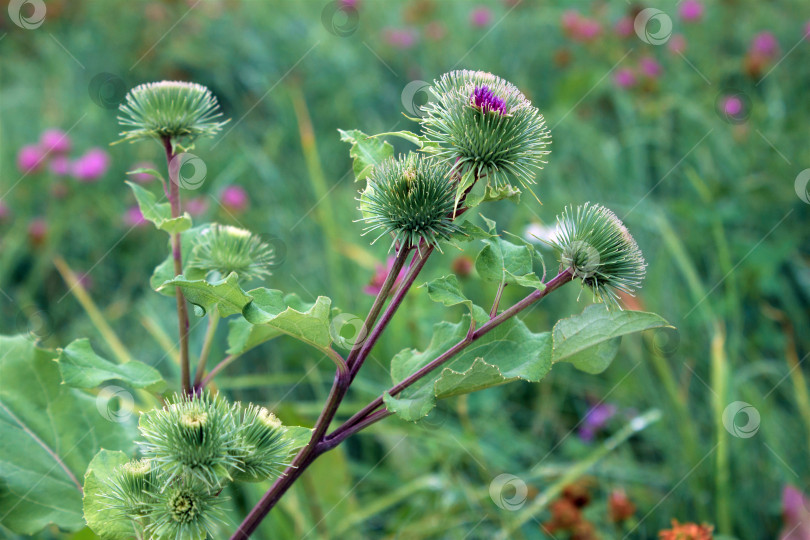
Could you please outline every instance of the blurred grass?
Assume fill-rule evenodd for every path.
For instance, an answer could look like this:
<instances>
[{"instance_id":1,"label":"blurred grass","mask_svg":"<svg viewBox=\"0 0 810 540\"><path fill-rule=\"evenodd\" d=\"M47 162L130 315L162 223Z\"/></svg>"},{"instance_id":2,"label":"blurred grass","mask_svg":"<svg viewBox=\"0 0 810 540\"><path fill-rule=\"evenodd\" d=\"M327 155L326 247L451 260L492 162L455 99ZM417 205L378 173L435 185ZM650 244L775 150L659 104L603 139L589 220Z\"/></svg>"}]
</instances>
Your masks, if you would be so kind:
<instances>
[{"instance_id":1,"label":"blurred grass","mask_svg":"<svg viewBox=\"0 0 810 540\"><path fill-rule=\"evenodd\" d=\"M797 0L707 2L703 21L688 26L677 19L675 2L660 3L688 42L683 58L637 40L612 37L610 28L628 8L624 3L590 2L479 2L493 12L490 24L482 29L469 24L473 4L465 2L360 0L356 32L338 38L321 21L326 2L180 1L103 2L51 0L44 26L28 32L0 16L0 196L14 216L0 225L0 327L4 333L26 332L35 317L47 323L41 331L45 344L60 347L83 335L110 354L97 320L100 315L132 355L176 376L171 347L175 332L170 300L148 290L147 277L165 255L166 238L151 229L127 229L121 215L134 201L123 183L125 171L142 159L161 164L159 147L108 144L117 138L116 111L96 105L88 89L94 76L103 72L120 77L127 86L163 78L191 79L212 88L232 122L218 140L201 142L194 151L205 160L209 175L199 192L210 204L203 218L241 225L282 239L287 255L269 285L311 300L321 293L332 297L341 310L362 315L373 299L359 292L387 253L361 238L347 146L337 138L337 128L357 128L369 133L418 128L401 114L410 114L401 94L409 81L433 79L447 70L464 67L489 70L515 82L544 113L555 137L549 162L535 189L543 202L482 209L503 227L519 235L530 222L550 223L563 205L591 200L612 207L634 233L650 265L638 305L666 316L678 329L626 340L619 357L603 375L589 376L560 365L541 385L513 385L445 403L421 426L389 419L337 449L269 518L257 538L342 537L439 538L492 537L516 516L496 508L487 493L490 480L502 472L541 471L524 478L534 493L543 492L588 459L604 440L589 445L572 433L590 406L605 399L621 411L600 437L617 433L638 411L659 408L664 419L606 455L589 470L601 508L611 488L623 487L645 518L633 534L648 539L673 519L714 522L718 532L746 539L775 537L780 526L780 493L787 482L810 492L810 412L804 360L810 351L810 273L807 224L810 210L795 194L793 181L810 158L805 137L809 116L810 45L801 38L810 7ZM275 407L286 423L312 424L331 381L331 363L287 340L276 340L243 356L217 382L231 396ZM388 386L388 360L403 347L426 345L433 322L462 313L439 310L416 288L367 364L340 415L344 417ZM88 185L42 173L22 177L15 164L16 151L50 126L70 130L75 156L96 145L109 151L113 163L101 182ZM754 34L767 30L776 34L781 50L779 63L762 81L746 77L743 58ZM750 402L761 414L760 431L752 438L732 437L722 423L722 412L731 401ZM602 22L604 36L595 44L572 43L559 28L565 8L574 8ZM528 322L537 331L584 306L574 287L533 311ZM644 56L655 57L664 75L631 91L612 83L613 67L633 66ZM59 255L78 274L88 273L87 291L100 312L95 323L71 294L51 262ZM751 113L745 123L728 123L717 111L718 100L732 89L743 93ZM250 192L250 209L240 214L225 212L217 195L229 184L240 184ZM231 494L236 521L267 487L261 485ZM414 30L417 42L407 51L388 44L385 37L390 28ZM44 245L32 246L26 228L36 216L45 216L50 230ZM424 279L444 274L457 253L453 248L429 263ZM543 538L538 524L548 516L540 511L514 534L519 538ZM468 285L466 292L479 304L489 305L495 292ZM212 345L212 361L225 354L225 332L221 328ZM205 324L191 331L195 350L201 348ZM433 41L430 31L438 21L446 35ZM519 291L507 289L503 303L516 301ZM58 199L51 190L62 183L68 194Z\"/></svg>"}]
</instances>

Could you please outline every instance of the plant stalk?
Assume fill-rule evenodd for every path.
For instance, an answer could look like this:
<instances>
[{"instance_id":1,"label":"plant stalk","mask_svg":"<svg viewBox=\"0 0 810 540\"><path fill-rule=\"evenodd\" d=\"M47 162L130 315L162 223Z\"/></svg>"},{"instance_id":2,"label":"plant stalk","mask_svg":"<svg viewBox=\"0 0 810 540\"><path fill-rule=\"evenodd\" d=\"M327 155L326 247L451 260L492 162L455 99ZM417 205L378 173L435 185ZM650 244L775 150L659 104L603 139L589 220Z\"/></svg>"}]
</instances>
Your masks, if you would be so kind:
<instances>
[{"instance_id":1,"label":"plant stalk","mask_svg":"<svg viewBox=\"0 0 810 540\"><path fill-rule=\"evenodd\" d=\"M180 287L175 287L177 307L180 346L181 380L182 389L185 394L189 394L191 390L190 382L189 343L189 317L186 302ZM181 209L178 174L179 168L173 174L171 165L174 155L170 137L164 137L163 141L166 154L169 179L169 199L172 217L177 219L181 214ZM182 249L180 233L171 233L171 245L175 276L182 274L183 269L182 262Z\"/></svg>"}]
</instances>

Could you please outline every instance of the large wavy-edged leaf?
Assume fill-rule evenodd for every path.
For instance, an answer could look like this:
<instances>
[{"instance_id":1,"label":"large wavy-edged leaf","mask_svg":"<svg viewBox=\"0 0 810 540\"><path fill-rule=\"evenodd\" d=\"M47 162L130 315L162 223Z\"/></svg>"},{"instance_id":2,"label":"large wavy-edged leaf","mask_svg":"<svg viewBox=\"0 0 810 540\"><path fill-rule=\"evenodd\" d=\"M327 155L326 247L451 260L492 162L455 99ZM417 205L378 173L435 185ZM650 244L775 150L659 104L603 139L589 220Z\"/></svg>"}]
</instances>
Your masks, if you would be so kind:
<instances>
[{"instance_id":1,"label":"large wavy-edged leaf","mask_svg":"<svg viewBox=\"0 0 810 540\"><path fill-rule=\"evenodd\" d=\"M514 284L537 289L543 289L544 285L541 280L533 271L534 248L527 243L519 245L506 240L499 236L495 236L481 240L485 245L476 258L475 265L476 270L482 279L499 283ZM490 220L486 220L492 234L496 234L495 223Z\"/></svg>"},{"instance_id":2,"label":"large wavy-edged leaf","mask_svg":"<svg viewBox=\"0 0 810 540\"><path fill-rule=\"evenodd\" d=\"M132 521L121 518L119 510L109 509L108 500L105 495L106 489L105 482L115 468L130 461L125 453L118 451L112 451L101 449L90 462L84 477L84 487L83 508L85 520L92 531L105 540L130 540L136 536Z\"/></svg>"},{"instance_id":3,"label":"large wavy-edged leaf","mask_svg":"<svg viewBox=\"0 0 810 540\"><path fill-rule=\"evenodd\" d=\"M451 360L395 397L384 395L386 407L406 420L415 421L427 415L434 406L436 399L472 392L520 379L532 382L540 381L551 369L551 334L547 332L537 334L530 331L520 319L512 318L474 342ZM403 350L392 359L391 373L394 383L400 382L436 358L445 351L465 337L470 325L470 316L464 316L460 322L455 324L444 322L435 325L432 339L424 352L411 349Z\"/></svg>"},{"instance_id":4,"label":"large wavy-edged leaf","mask_svg":"<svg viewBox=\"0 0 810 540\"><path fill-rule=\"evenodd\" d=\"M133 387L147 389L154 392L159 392L167 385L159 372L149 365L136 361L131 361L121 364L115 364L97 355L93 349L88 339L77 339L59 352L58 364L64 383L75 388L94 388L109 380L120 380Z\"/></svg>"},{"instance_id":5,"label":"large wavy-edged leaf","mask_svg":"<svg viewBox=\"0 0 810 540\"><path fill-rule=\"evenodd\" d=\"M264 288L256 288L247 293L254 299L245 306L242 312L245 319L252 324L268 326L321 349L326 349L331 345L330 324L329 320L331 305L331 300L327 297L319 296L309 309L302 311L290 306L282 291ZM296 301L292 301L300 310L305 307Z\"/></svg>"},{"instance_id":6,"label":"large wavy-edged leaf","mask_svg":"<svg viewBox=\"0 0 810 540\"><path fill-rule=\"evenodd\" d=\"M465 203L469 208L473 208L484 202L491 202L503 200L509 200L517 205L520 200L521 192L518 188L514 187L507 183L499 186L491 184L485 179L480 179L475 183L465 199Z\"/></svg>"},{"instance_id":7,"label":"large wavy-edged leaf","mask_svg":"<svg viewBox=\"0 0 810 540\"><path fill-rule=\"evenodd\" d=\"M257 346L282 334L281 330L272 326L261 324L257 325L249 322L245 318L229 320L228 346L227 354L241 354ZM306 313L313 309L316 303L310 303L304 302L295 292L284 296L283 301L287 307L302 313Z\"/></svg>"},{"instance_id":8,"label":"large wavy-edged leaf","mask_svg":"<svg viewBox=\"0 0 810 540\"><path fill-rule=\"evenodd\" d=\"M158 203L156 196L149 191L138 185L132 182L127 181L134 194L142 214L144 218L153 223L158 229L163 230L169 233L179 233L190 229L192 225L192 221L190 215L184 212L182 216L172 218L170 203Z\"/></svg>"},{"instance_id":9,"label":"large wavy-edged leaf","mask_svg":"<svg viewBox=\"0 0 810 540\"><path fill-rule=\"evenodd\" d=\"M482 308L475 304L464 295L457 277L453 273L428 282L424 285L427 289L429 298L435 302L441 303L447 307L461 304L467 307L477 322L486 322L489 318L488 313Z\"/></svg>"},{"instance_id":10,"label":"large wavy-edged leaf","mask_svg":"<svg viewBox=\"0 0 810 540\"><path fill-rule=\"evenodd\" d=\"M392 145L381 138L368 135L359 130L350 130L346 131L338 129L341 141L347 142L351 144L350 157L353 158L353 170L355 174L355 182L366 179L373 169L381 162L385 159L394 156L394 149Z\"/></svg>"},{"instance_id":11,"label":"large wavy-edged leaf","mask_svg":"<svg viewBox=\"0 0 810 540\"><path fill-rule=\"evenodd\" d=\"M55 351L38 348L26 336L0 337L0 496L0 524L19 534L34 534L52 523L65 530L75 531L84 527L81 480L90 461L101 447L132 452L132 435L125 424L110 421L102 414L107 404L99 405L95 397L62 384Z\"/></svg>"},{"instance_id":12,"label":"large wavy-edged leaf","mask_svg":"<svg viewBox=\"0 0 810 540\"><path fill-rule=\"evenodd\" d=\"M221 316L226 317L230 315L241 313L244 307L251 301L251 297L242 290L239 284L237 274L232 272L225 279L212 282L203 279L195 280L190 280L181 275L164 283L160 288L175 286L180 287L185 298L201 310L200 316L204 315L208 310L216 308Z\"/></svg>"},{"instance_id":13,"label":"large wavy-edged leaf","mask_svg":"<svg viewBox=\"0 0 810 540\"><path fill-rule=\"evenodd\" d=\"M559 321L555 324L553 331L553 362L565 361L570 362L577 368L588 373L599 373L606 369L616 354L621 336L649 329L663 327L672 327L665 319L653 313L637 311L608 311L603 304L594 304L585 308L582 313Z\"/></svg>"}]
</instances>

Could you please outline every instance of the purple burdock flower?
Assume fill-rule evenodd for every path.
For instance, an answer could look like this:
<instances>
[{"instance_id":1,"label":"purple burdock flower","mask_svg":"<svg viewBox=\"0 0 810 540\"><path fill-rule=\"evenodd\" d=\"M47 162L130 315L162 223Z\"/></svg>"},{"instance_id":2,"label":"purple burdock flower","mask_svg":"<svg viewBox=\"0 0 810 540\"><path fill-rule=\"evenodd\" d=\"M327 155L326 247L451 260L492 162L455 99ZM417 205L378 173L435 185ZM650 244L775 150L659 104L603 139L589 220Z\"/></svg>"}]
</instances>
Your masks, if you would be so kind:
<instances>
[{"instance_id":1,"label":"purple burdock flower","mask_svg":"<svg viewBox=\"0 0 810 540\"><path fill-rule=\"evenodd\" d=\"M138 227L146 225L147 221L144 217L139 207L136 205L127 209L123 217L124 224L131 227Z\"/></svg>"},{"instance_id":2,"label":"purple burdock flower","mask_svg":"<svg viewBox=\"0 0 810 540\"><path fill-rule=\"evenodd\" d=\"M229 185L223 189L220 197L220 201L223 207L228 211L232 213L240 213L246 210L249 205L249 197L246 191L241 186L235 185Z\"/></svg>"},{"instance_id":3,"label":"purple burdock flower","mask_svg":"<svg viewBox=\"0 0 810 540\"><path fill-rule=\"evenodd\" d=\"M600 403L588 410L583 419L579 431L579 436L583 441L588 442L592 441L595 436L617 412L617 408L614 404Z\"/></svg>"},{"instance_id":4,"label":"purple burdock flower","mask_svg":"<svg viewBox=\"0 0 810 540\"><path fill-rule=\"evenodd\" d=\"M57 155L50 161L49 166L49 170L53 173L58 176L67 176L71 171L73 166L69 158L65 156L61 155Z\"/></svg>"},{"instance_id":5,"label":"purple burdock flower","mask_svg":"<svg viewBox=\"0 0 810 540\"><path fill-rule=\"evenodd\" d=\"M481 109L485 112L496 111L501 115L506 115L506 105L503 99L495 95L486 85L485 85L475 87L475 88L470 98L471 104L476 107Z\"/></svg>"},{"instance_id":6,"label":"purple burdock flower","mask_svg":"<svg viewBox=\"0 0 810 540\"><path fill-rule=\"evenodd\" d=\"M27 145L20 149L17 155L17 164L20 171L27 174L39 170L46 161L46 153L37 145Z\"/></svg>"}]
</instances>

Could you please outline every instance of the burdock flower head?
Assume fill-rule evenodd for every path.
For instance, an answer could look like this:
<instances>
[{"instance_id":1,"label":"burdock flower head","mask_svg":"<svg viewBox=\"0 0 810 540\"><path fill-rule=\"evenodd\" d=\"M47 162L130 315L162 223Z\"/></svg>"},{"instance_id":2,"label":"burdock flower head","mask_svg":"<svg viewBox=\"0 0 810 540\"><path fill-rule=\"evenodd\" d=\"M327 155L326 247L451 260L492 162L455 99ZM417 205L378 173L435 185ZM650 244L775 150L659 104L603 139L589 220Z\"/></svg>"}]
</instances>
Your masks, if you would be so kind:
<instances>
[{"instance_id":1,"label":"burdock flower head","mask_svg":"<svg viewBox=\"0 0 810 540\"><path fill-rule=\"evenodd\" d=\"M270 270L275 260L275 251L273 246L263 241L261 237L238 227L216 224L212 224L209 228L196 237L189 261L188 266L205 274L217 273L219 278L223 278L234 272L243 280L266 277L272 274Z\"/></svg>"},{"instance_id":2,"label":"burdock flower head","mask_svg":"<svg viewBox=\"0 0 810 540\"><path fill-rule=\"evenodd\" d=\"M162 81L139 85L131 90L119 108L119 123L126 129L119 134L126 140L132 141L153 138L162 139L167 137L174 141L181 140L191 142L199 136L211 136L220 131L225 122L218 120L222 116L217 100L207 87L194 83L171 81Z\"/></svg>"},{"instance_id":3,"label":"burdock flower head","mask_svg":"<svg viewBox=\"0 0 810 540\"><path fill-rule=\"evenodd\" d=\"M230 471L238 462L238 450L235 438L236 426L231 407L220 398L203 394L190 397L176 396L166 407L142 414L139 425L139 429L144 439L140 444L143 454L150 459L150 463L168 477L168 482L178 479L194 480L213 488L219 486L223 478L229 477Z\"/></svg>"},{"instance_id":4,"label":"burdock flower head","mask_svg":"<svg viewBox=\"0 0 810 540\"><path fill-rule=\"evenodd\" d=\"M621 308L618 301L618 291L630 294L639 287L645 274L646 263L636 242L619 218L611 211L603 206L587 203L574 209L568 208L557 218L558 228L556 238L548 243L556 250L562 269L570 272L592 290L596 300L602 301L609 307Z\"/></svg>"},{"instance_id":5,"label":"burdock flower head","mask_svg":"<svg viewBox=\"0 0 810 540\"><path fill-rule=\"evenodd\" d=\"M486 177L486 182L493 188L501 188L513 179L525 187L535 183L534 176L545 162L545 156L549 153L550 133L541 114L514 85L494 75L485 72L464 70L451 72L442 76L431 89L436 99L423 106L424 114L421 120L426 137L440 145L434 152L443 161L454 167L461 174L472 170L479 179Z\"/></svg>"},{"instance_id":6,"label":"burdock flower head","mask_svg":"<svg viewBox=\"0 0 810 540\"><path fill-rule=\"evenodd\" d=\"M156 472L148 459L132 460L120 466L115 469L108 480L109 493L106 495L108 507L119 513L121 517L139 520L149 513L150 494L159 489Z\"/></svg>"},{"instance_id":7,"label":"burdock flower head","mask_svg":"<svg viewBox=\"0 0 810 540\"><path fill-rule=\"evenodd\" d=\"M212 537L216 531L216 521L221 520L222 515L220 505L225 497L212 491L203 483L193 480L181 480L171 484L164 490L153 495L149 511L150 521L145 528L149 538L162 538L204 540Z\"/></svg>"},{"instance_id":8,"label":"burdock flower head","mask_svg":"<svg viewBox=\"0 0 810 540\"><path fill-rule=\"evenodd\" d=\"M376 167L369 178L367 187L358 198L366 227L365 232L379 231L379 235L374 241L390 232L393 237L392 247L398 242L403 248L418 247L422 242L436 246L441 239L448 239L458 228L453 222L452 216L454 209L454 187L449 178L448 168L433 160L413 153L403 157L388 159Z\"/></svg>"},{"instance_id":9,"label":"burdock flower head","mask_svg":"<svg viewBox=\"0 0 810 540\"><path fill-rule=\"evenodd\" d=\"M264 480L273 475L280 474L289 455L290 443L285 436L285 429L280 420L265 408L254 405L249 405L236 414L241 416L241 421L237 433L240 448L244 450L237 471L234 475L234 479L239 480L256 482Z\"/></svg>"}]
</instances>

